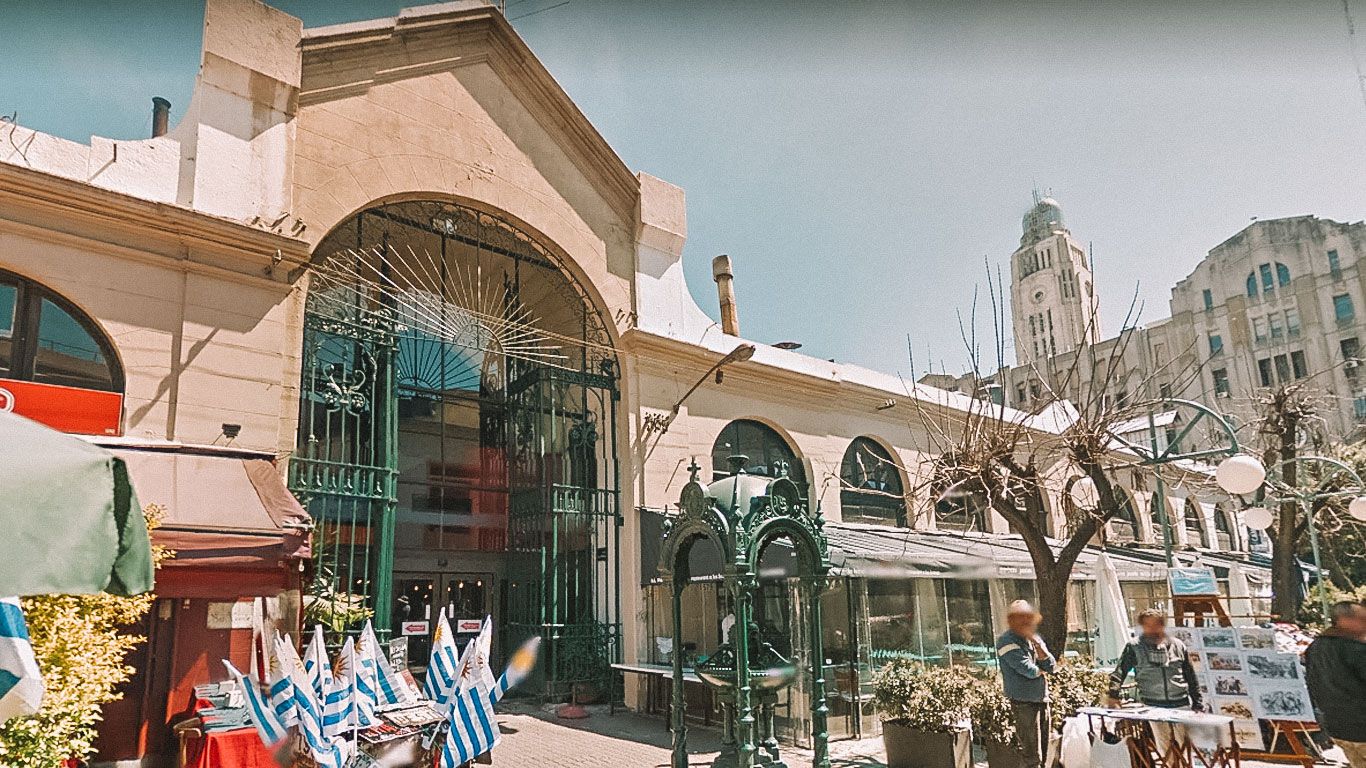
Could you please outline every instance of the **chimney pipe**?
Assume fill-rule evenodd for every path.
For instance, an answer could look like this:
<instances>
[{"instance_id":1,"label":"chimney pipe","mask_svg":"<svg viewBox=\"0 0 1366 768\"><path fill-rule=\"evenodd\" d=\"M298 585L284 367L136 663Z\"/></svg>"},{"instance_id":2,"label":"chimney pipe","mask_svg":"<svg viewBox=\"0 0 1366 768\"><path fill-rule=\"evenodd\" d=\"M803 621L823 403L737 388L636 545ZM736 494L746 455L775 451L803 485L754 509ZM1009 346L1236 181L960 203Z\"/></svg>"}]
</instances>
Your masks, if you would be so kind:
<instances>
[{"instance_id":1,"label":"chimney pipe","mask_svg":"<svg viewBox=\"0 0 1366 768\"><path fill-rule=\"evenodd\" d=\"M152 116L152 138L163 136L168 130L169 114L171 104L168 100L162 97L153 97L152 101L153 105Z\"/></svg>"},{"instance_id":2,"label":"chimney pipe","mask_svg":"<svg viewBox=\"0 0 1366 768\"><path fill-rule=\"evenodd\" d=\"M728 335L739 336L738 313L734 288L734 278L731 260L728 255L722 254L713 259L712 266L713 278L717 285L720 308L722 331Z\"/></svg>"}]
</instances>

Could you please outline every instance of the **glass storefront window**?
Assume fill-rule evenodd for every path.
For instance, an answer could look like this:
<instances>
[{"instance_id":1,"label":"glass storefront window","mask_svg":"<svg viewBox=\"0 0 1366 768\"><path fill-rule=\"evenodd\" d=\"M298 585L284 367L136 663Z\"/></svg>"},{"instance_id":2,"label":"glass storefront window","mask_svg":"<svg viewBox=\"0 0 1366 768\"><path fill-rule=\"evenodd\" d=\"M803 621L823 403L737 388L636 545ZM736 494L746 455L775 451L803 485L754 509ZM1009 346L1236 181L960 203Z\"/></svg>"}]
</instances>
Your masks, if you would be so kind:
<instances>
[{"instance_id":1,"label":"glass storefront window","mask_svg":"<svg viewBox=\"0 0 1366 768\"><path fill-rule=\"evenodd\" d=\"M947 663L946 647L949 643L945 613L943 581L936 579L868 579L867 585L869 661L877 667L895 658L903 657L934 664Z\"/></svg>"}]
</instances>

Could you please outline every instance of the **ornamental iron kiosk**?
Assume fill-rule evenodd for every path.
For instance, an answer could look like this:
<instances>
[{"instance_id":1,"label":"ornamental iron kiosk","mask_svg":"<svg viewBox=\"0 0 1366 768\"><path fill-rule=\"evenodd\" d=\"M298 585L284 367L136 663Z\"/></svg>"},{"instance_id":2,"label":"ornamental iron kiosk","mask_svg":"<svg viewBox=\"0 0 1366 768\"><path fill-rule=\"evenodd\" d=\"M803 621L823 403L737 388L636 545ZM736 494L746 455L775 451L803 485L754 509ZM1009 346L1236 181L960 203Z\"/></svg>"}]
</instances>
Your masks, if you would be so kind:
<instances>
[{"instance_id":1,"label":"ornamental iron kiosk","mask_svg":"<svg viewBox=\"0 0 1366 768\"><path fill-rule=\"evenodd\" d=\"M776 479L744 473L747 456L730 457L732 474L705 487L698 480L699 468L695 462L689 468L692 476L680 495L679 514L665 521L659 571L671 592L672 638L672 768L688 768L683 680L682 593L690 579L689 560L692 545L702 538L712 541L721 553L723 585L734 604L734 623L720 648L694 670L703 681L717 690L723 705L723 753L717 764L746 768L784 768L773 726L778 691L792 682L798 670L760 637L753 619L760 560L768 546L781 540L791 546L796 556L801 597L808 610L813 768L829 768L820 599L830 568L828 546L819 512L811 509L802 489L787 476L786 466L779 466Z\"/></svg>"}]
</instances>

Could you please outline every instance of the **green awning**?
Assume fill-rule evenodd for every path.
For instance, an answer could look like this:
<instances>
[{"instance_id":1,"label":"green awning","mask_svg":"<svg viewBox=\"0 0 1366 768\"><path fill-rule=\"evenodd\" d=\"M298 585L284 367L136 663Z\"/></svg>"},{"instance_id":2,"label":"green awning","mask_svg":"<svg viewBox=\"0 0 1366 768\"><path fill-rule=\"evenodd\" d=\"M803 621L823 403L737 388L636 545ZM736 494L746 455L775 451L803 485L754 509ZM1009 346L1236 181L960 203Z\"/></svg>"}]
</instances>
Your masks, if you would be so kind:
<instances>
[{"instance_id":1,"label":"green awning","mask_svg":"<svg viewBox=\"0 0 1366 768\"><path fill-rule=\"evenodd\" d=\"M109 593L128 596L152 590L153 567L146 523L123 461L104 449L13 414L0 412L0 596L16 595Z\"/></svg>"}]
</instances>

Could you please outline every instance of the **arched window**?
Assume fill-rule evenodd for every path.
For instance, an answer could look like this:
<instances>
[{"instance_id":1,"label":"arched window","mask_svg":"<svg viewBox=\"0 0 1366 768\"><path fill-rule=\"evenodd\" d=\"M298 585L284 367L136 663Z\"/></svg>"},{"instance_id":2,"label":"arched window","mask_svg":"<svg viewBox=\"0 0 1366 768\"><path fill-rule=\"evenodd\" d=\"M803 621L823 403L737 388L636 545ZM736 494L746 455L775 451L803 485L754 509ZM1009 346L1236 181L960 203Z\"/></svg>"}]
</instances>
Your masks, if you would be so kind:
<instances>
[{"instance_id":1,"label":"arched window","mask_svg":"<svg viewBox=\"0 0 1366 768\"><path fill-rule=\"evenodd\" d=\"M1257 280L1255 272L1249 274L1246 280L1246 295L1250 298L1255 298L1257 295Z\"/></svg>"},{"instance_id":2,"label":"arched window","mask_svg":"<svg viewBox=\"0 0 1366 768\"><path fill-rule=\"evenodd\" d=\"M1185 500L1184 525L1188 545L1195 547L1206 547L1207 543L1204 535L1203 512L1199 504L1190 498Z\"/></svg>"},{"instance_id":3,"label":"arched window","mask_svg":"<svg viewBox=\"0 0 1366 768\"><path fill-rule=\"evenodd\" d=\"M944 484L935 488L934 505L936 528L942 531L964 532L971 531L988 532L988 512L990 505L986 492L979 482L969 479L955 481L947 478Z\"/></svg>"},{"instance_id":4,"label":"arched window","mask_svg":"<svg viewBox=\"0 0 1366 768\"><path fill-rule=\"evenodd\" d=\"M770 477L779 477L785 469L788 476L801 487L806 481L803 468L789 444L771 427L753 420L737 420L726 425L716 439L712 451L713 481L730 475L729 457L739 455L746 456L745 472Z\"/></svg>"},{"instance_id":5,"label":"arched window","mask_svg":"<svg viewBox=\"0 0 1366 768\"><path fill-rule=\"evenodd\" d=\"M1215 539L1218 549L1222 551L1232 551L1235 547L1230 511L1222 504L1216 510L1214 518L1215 528Z\"/></svg>"},{"instance_id":6,"label":"arched window","mask_svg":"<svg viewBox=\"0 0 1366 768\"><path fill-rule=\"evenodd\" d=\"M1119 509L1106 524L1110 541L1118 543L1134 542L1139 540L1139 521L1132 498L1128 493L1116 486L1114 491L1120 496L1121 504Z\"/></svg>"},{"instance_id":7,"label":"arched window","mask_svg":"<svg viewBox=\"0 0 1366 768\"><path fill-rule=\"evenodd\" d=\"M1287 266L1279 262L1274 263L1277 280L1279 286L1288 286L1291 280L1290 273Z\"/></svg>"},{"instance_id":8,"label":"arched window","mask_svg":"<svg viewBox=\"0 0 1366 768\"><path fill-rule=\"evenodd\" d=\"M897 465L884 447L873 440L865 437L858 437L852 441L843 458L841 468L841 499L842 519L846 522L863 522L904 524L905 506L903 487Z\"/></svg>"},{"instance_id":9,"label":"arched window","mask_svg":"<svg viewBox=\"0 0 1366 768\"><path fill-rule=\"evenodd\" d=\"M0 378L4 378L101 391L123 392L124 378L111 346L94 321L65 299L38 283L0 270Z\"/></svg>"}]
</instances>

